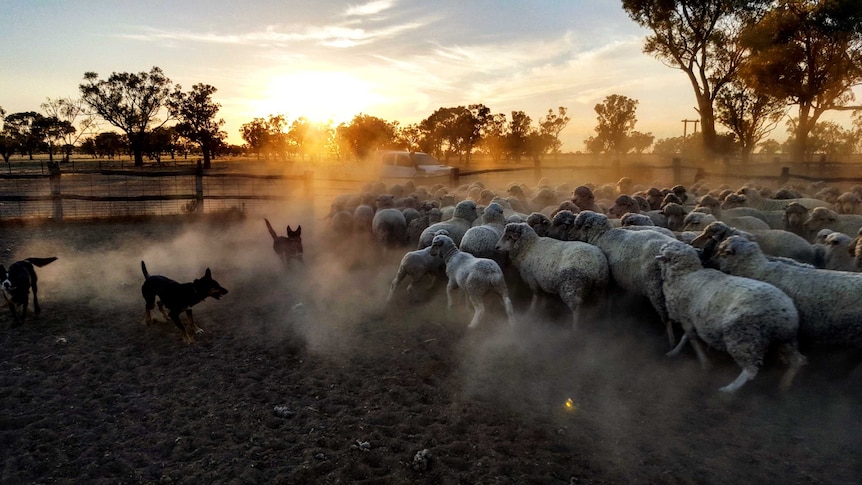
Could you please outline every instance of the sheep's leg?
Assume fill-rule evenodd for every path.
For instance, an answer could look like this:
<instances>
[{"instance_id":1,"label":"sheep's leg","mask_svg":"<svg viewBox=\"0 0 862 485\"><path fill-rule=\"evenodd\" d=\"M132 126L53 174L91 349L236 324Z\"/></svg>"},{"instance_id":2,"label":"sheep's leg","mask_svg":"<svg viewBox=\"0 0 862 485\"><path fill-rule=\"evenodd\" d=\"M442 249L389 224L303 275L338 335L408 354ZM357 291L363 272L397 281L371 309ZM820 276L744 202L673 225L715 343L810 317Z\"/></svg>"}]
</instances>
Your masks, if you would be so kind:
<instances>
[{"instance_id":1,"label":"sheep's leg","mask_svg":"<svg viewBox=\"0 0 862 485\"><path fill-rule=\"evenodd\" d=\"M447 293L447 309L452 310L454 306L454 302L453 293L457 287L451 279L446 287Z\"/></svg>"},{"instance_id":2,"label":"sheep's leg","mask_svg":"<svg viewBox=\"0 0 862 485\"><path fill-rule=\"evenodd\" d=\"M482 297L470 295L468 299L472 304L474 308L474 314L470 324L469 323L468 328L475 328L483 316L485 312L485 306Z\"/></svg>"},{"instance_id":3,"label":"sheep's leg","mask_svg":"<svg viewBox=\"0 0 862 485\"><path fill-rule=\"evenodd\" d=\"M501 295L504 306L508 319L509 325L514 327L515 323L513 305L511 300L507 293Z\"/></svg>"},{"instance_id":4,"label":"sheep's leg","mask_svg":"<svg viewBox=\"0 0 862 485\"><path fill-rule=\"evenodd\" d=\"M689 332L685 332L689 337L690 342L696 353L701 366L705 370L711 368L711 363L705 353L699 340L697 336L693 334L689 336Z\"/></svg>"},{"instance_id":5,"label":"sheep's leg","mask_svg":"<svg viewBox=\"0 0 862 485\"><path fill-rule=\"evenodd\" d=\"M539 298L539 293L535 290L533 290L533 293L531 303L529 308L528 311L529 314L534 314Z\"/></svg>"},{"instance_id":6,"label":"sheep's leg","mask_svg":"<svg viewBox=\"0 0 862 485\"><path fill-rule=\"evenodd\" d=\"M795 376L800 368L808 362L805 356L798 352L796 342L782 344L780 350L782 358L788 365L788 369L782 377L780 384L780 388L783 390L788 390Z\"/></svg>"},{"instance_id":7,"label":"sheep's leg","mask_svg":"<svg viewBox=\"0 0 862 485\"><path fill-rule=\"evenodd\" d=\"M390 289L387 298L387 303L391 302L397 287L400 282L408 275L404 272L399 269L395 277L392 281L390 285ZM408 294L413 285L412 279L408 287Z\"/></svg>"},{"instance_id":8,"label":"sheep's leg","mask_svg":"<svg viewBox=\"0 0 862 485\"><path fill-rule=\"evenodd\" d=\"M686 332L681 338L679 343L670 351L664 354L669 357L674 357L678 355L684 347L687 342L688 344L689 338Z\"/></svg>"},{"instance_id":9,"label":"sheep's leg","mask_svg":"<svg viewBox=\"0 0 862 485\"><path fill-rule=\"evenodd\" d=\"M719 391L730 394L735 392L743 385L747 382L755 377L757 373L757 369L743 368L743 369L737 378L731 383L719 389L721 390Z\"/></svg>"}]
</instances>

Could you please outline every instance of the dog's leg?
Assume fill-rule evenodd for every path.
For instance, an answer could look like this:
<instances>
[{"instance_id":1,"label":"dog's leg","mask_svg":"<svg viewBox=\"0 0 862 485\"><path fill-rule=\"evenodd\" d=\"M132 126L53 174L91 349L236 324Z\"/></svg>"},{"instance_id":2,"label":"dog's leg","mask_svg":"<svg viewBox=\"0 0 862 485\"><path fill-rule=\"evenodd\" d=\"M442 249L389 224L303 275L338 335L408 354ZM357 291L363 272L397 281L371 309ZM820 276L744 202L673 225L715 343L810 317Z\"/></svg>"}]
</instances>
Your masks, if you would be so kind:
<instances>
[{"instance_id":1,"label":"dog's leg","mask_svg":"<svg viewBox=\"0 0 862 485\"><path fill-rule=\"evenodd\" d=\"M16 306L12 301L11 299L6 303L8 303L8 307L12 316L13 320L13 322L12 326L15 327L19 326L21 323L21 321L19 321L17 313Z\"/></svg>"},{"instance_id":2,"label":"dog's leg","mask_svg":"<svg viewBox=\"0 0 862 485\"><path fill-rule=\"evenodd\" d=\"M204 332L204 330L196 325L196 324L194 320L192 309L187 309L186 314L190 323L190 327L194 332L195 334L199 334Z\"/></svg>"},{"instance_id":3,"label":"dog's leg","mask_svg":"<svg viewBox=\"0 0 862 485\"><path fill-rule=\"evenodd\" d=\"M174 312L172 311L169 315L170 318L180 330L182 336L185 343L190 344L194 342L193 338L181 321L179 313Z\"/></svg>"},{"instance_id":4,"label":"dog's leg","mask_svg":"<svg viewBox=\"0 0 862 485\"><path fill-rule=\"evenodd\" d=\"M163 316L165 322L170 321L168 320L173 318L166 312L164 304L159 299L158 303L158 307L160 311Z\"/></svg>"}]
</instances>

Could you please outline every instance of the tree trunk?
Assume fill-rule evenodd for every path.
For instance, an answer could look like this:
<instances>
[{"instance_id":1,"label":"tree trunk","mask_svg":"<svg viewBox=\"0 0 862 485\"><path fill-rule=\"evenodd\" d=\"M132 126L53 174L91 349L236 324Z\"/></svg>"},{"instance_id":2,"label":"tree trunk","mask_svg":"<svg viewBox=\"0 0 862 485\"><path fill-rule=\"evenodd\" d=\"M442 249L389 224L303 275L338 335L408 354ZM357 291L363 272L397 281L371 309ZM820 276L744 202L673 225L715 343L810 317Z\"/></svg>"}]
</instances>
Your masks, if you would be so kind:
<instances>
[{"instance_id":1,"label":"tree trunk","mask_svg":"<svg viewBox=\"0 0 862 485\"><path fill-rule=\"evenodd\" d=\"M211 151L209 145L209 143L201 142L201 148L203 155L203 169L211 169Z\"/></svg>"},{"instance_id":2,"label":"tree trunk","mask_svg":"<svg viewBox=\"0 0 862 485\"><path fill-rule=\"evenodd\" d=\"M717 136L715 126L714 110L712 101L707 95L698 95L699 112L701 121L701 130L704 149L704 154L708 161L714 160L716 153Z\"/></svg>"}]
</instances>

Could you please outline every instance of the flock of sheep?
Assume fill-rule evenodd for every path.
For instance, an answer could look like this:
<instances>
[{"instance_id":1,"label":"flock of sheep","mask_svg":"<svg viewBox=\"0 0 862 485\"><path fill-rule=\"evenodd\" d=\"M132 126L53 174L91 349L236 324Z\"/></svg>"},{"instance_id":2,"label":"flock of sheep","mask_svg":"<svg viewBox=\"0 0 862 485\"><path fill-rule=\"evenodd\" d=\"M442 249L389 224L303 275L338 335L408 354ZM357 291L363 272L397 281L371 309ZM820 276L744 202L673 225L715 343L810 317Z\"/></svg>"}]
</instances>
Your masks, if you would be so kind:
<instances>
[{"instance_id":1,"label":"flock of sheep","mask_svg":"<svg viewBox=\"0 0 862 485\"><path fill-rule=\"evenodd\" d=\"M532 187L517 183L497 192L478 182L460 187L369 184L361 193L342 196L333 201L328 223L339 233L369 238L384 251L406 251L387 295L391 301L405 279L409 295L417 298L439 278L446 278L447 303L452 309L459 289L475 310L469 327L475 327L484 318L486 294L498 294L511 325L515 315L508 288L516 284L531 289L530 315L543 297L557 298L570 309L574 329L588 306L607 313L607 291L617 289L647 298L665 327L672 357L690 343L703 366L709 365L702 344L729 354L742 369L737 379L720 389L730 394L755 377L769 348L776 347L788 367L780 386L787 388L806 359L798 350L798 341L862 348L862 236L862 185L845 192L822 184L787 187L777 191L749 184L735 192L726 186L711 188L702 181L689 187L645 188L624 177L615 185L554 186L545 178ZM684 331L677 341L675 329Z\"/></svg>"}]
</instances>

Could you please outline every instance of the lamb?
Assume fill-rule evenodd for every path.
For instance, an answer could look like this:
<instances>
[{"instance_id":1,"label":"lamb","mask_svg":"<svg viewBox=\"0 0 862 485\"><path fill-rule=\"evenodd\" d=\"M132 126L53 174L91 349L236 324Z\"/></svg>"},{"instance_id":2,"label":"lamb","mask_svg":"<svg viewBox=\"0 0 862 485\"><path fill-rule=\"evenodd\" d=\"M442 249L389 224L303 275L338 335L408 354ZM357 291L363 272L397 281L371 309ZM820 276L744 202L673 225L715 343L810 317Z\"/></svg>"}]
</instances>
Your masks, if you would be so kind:
<instances>
[{"instance_id":1,"label":"lamb","mask_svg":"<svg viewBox=\"0 0 862 485\"><path fill-rule=\"evenodd\" d=\"M551 238L542 238L526 223L506 224L505 232L497 245L498 250L507 253L512 266L517 269L521 277L532 291L533 295L530 307L530 314L535 310L540 292L558 295L572 312L573 329L577 328L583 303L587 297L594 296L603 297L609 283L609 268L607 258L600 249L592 245L575 241L561 241Z\"/></svg>"},{"instance_id":2,"label":"lamb","mask_svg":"<svg viewBox=\"0 0 862 485\"><path fill-rule=\"evenodd\" d=\"M497 242L502 235L506 223L503 214L503 209L498 203L492 203L485 209L482 217L484 221L482 225L474 226L467 230L461 240L459 247L460 251L465 251L477 257L493 259L499 261L500 257L495 248Z\"/></svg>"},{"instance_id":3,"label":"lamb","mask_svg":"<svg viewBox=\"0 0 862 485\"><path fill-rule=\"evenodd\" d=\"M653 231L634 231L618 228L613 228L607 216L590 211L582 211L576 218L573 232L576 240L596 245L606 255L609 265L612 281L625 290L629 292L647 297L666 328L667 335L671 346L676 345L672 324L668 317L661 286L661 271L655 258L663 244L676 239Z\"/></svg>"},{"instance_id":4,"label":"lamb","mask_svg":"<svg viewBox=\"0 0 862 485\"><path fill-rule=\"evenodd\" d=\"M728 275L716 270L702 267L696 250L682 242L674 241L664 245L656 257L661 267L663 289L669 317L680 324L685 332L680 342L668 355L673 356L679 353L687 341L690 341L702 365L707 367L708 359L700 345L701 340L711 347L728 353L743 370L734 381L719 390L723 392L732 393L756 376L770 345L778 345L782 356L789 365L781 381L781 388L787 389L801 366L807 361L798 351L797 334L799 327L799 316L792 300L779 289L769 284L745 278Z\"/></svg>"},{"instance_id":5,"label":"lamb","mask_svg":"<svg viewBox=\"0 0 862 485\"><path fill-rule=\"evenodd\" d=\"M807 234L815 234L822 229L828 229L846 234L856 234L862 226L862 215L852 214L839 214L829 209L821 207L817 207L810 210L808 217L802 225Z\"/></svg>"},{"instance_id":6,"label":"lamb","mask_svg":"<svg viewBox=\"0 0 862 485\"><path fill-rule=\"evenodd\" d=\"M725 273L759 280L776 286L792 299L799 313L799 338L824 343L862 347L862 308L859 304L859 296L862 292L862 274L801 267L767 259L755 243L738 236L732 236L721 243L718 248L719 268Z\"/></svg>"},{"instance_id":7,"label":"lamb","mask_svg":"<svg viewBox=\"0 0 862 485\"><path fill-rule=\"evenodd\" d=\"M463 200L456 205L453 212L453 217L431 225L424 229L419 238L418 249L428 247L431 243L437 230L444 229L449 233L449 237L458 245L466 232L472 226L472 222L477 218L477 207L474 201L468 200Z\"/></svg>"},{"instance_id":8,"label":"lamb","mask_svg":"<svg viewBox=\"0 0 862 485\"><path fill-rule=\"evenodd\" d=\"M702 249L702 262L711 261L715 255L718 245L724 240L731 236L741 236L758 244L764 254L775 257L789 258L799 262L817 266L823 266L822 255L817 252L816 248L797 235L787 231L779 230L770 230L745 232L729 226L721 221L716 221L706 226L698 237L691 242L692 246Z\"/></svg>"},{"instance_id":9,"label":"lamb","mask_svg":"<svg viewBox=\"0 0 862 485\"><path fill-rule=\"evenodd\" d=\"M430 275L430 282L425 289L430 289L434 284L438 275L445 275L445 265L442 259L431 254L431 246L425 248L408 252L402 258L399 267L393 280L392 280L387 298L387 303L391 302L393 298L397 287L405 278L409 278L409 283L407 289L409 295L414 296L415 285L425 277ZM448 235L445 230L439 230L434 235Z\"/></svg>"},{"instance_id":10,"label":"lamb","mask_svg":"<svg viewBox=\"0 0 862 485\"><path fill-rule=\"evenodd\" d=\"M489 291L493 291L500 295L508 318L509 324L514 326L514 311L501 268L495 261L484 258L477 258L470 254L459 250L455 243L449 236L440 234L433 237L431 244L430 254L442 259L445 264L445 272L448 278L447 289L447 304L450 311L454 305L453 292L459 288L465 292L474 309L474 314L468 328L475 328L485 313L484 297Z\"/></svg>"}]
</instances>

